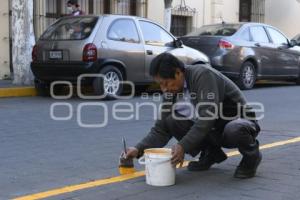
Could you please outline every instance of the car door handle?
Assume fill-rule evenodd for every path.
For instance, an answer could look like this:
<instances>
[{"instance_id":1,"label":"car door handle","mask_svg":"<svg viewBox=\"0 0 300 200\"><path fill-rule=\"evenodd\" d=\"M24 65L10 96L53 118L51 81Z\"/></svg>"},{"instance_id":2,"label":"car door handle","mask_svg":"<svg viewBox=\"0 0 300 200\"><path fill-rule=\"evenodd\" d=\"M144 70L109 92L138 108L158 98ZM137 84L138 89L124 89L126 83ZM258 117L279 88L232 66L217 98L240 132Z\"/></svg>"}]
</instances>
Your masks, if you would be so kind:
<instances>
[{"instance_id":1,"label":"car door handle","mask_svg":"<svg viewBox=\"0 0 300 200\"><path fill-rule=\"evenodd\" d=\"M261 47L260 43L255 43L254 45L258 47Z\"/></svg>"},{"instance_id":2,"label":"car door handle","mask_svg":"<svg viewBox=\"0 0 300 200\"><path fill-rule=\"evenodd\" d=\"M147 55L153 55L153 51L151 50L146 50Z\"/></svg>"}]
</instances>

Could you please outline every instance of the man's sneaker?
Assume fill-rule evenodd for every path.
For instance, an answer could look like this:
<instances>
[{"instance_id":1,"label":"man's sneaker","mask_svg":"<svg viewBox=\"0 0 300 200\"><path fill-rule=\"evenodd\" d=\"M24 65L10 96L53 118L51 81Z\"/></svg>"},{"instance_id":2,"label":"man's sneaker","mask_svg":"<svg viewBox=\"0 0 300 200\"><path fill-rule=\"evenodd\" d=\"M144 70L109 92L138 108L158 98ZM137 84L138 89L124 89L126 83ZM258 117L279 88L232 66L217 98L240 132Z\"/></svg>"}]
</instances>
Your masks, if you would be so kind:
<instances>
[{"instance_id":1,"label":"man's sneaker","mask_svg":"<svg viewBox=\"0 0 300 200\"><path fill-rule=\"evenodd\" d=\"M188 167L187 167L189 171L201 171L208 170L213 164L222 162L223 161L227 159L227 157L225 153L220 149L215 149L213 150L206 150L201 152L200 156L198 161L193 161L189 162Z\"/></svg>"},{"instance_id":2,"label":"man's sneaker","mask_svg":"<svg viewBox=\"0 0 300 200\"><path fill-rule=\"evenodd\" d=\"M235 178L238 178L242 179L251 178L255 176L257 168L260 163L262 159L262 154L259 152L257 156L254 158L248 158L244 156L241 161L239 165L236 169L234 175Z\"/></svg>"}]
</instances>

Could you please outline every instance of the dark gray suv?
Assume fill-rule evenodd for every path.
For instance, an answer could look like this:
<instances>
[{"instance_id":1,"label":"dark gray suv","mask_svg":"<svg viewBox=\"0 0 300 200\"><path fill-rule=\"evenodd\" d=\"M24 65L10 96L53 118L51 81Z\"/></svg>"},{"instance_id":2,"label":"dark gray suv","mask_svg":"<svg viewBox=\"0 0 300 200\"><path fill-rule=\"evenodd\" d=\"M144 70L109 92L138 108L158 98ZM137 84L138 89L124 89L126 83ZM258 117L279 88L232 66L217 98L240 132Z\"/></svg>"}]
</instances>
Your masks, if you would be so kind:
<instances>
[{"instance_id":1,"label":"dark gray suv","mask_svg":"<svg viewBox=\"0 0 300 200\"><path fill-rule=\"evenodd\" d=\"M159 54L167 51L181 59L185 64L208 63L209 61L208 57L199 51L183 45L181 41L177 39L158 24L154 22L144 18L130 16L108 15L92 16L69 17L61 18L47 29L38 41L33 50L31 68L35 76L35 83L36 87L40 93L48 91L50 83L56 80L60 80L76 82L78 77L83 74L102 74L106 78L100 77L87 79L86 82L92 84L96 94L119 95L122 91L122 87L120 81L127 80L131 81L138 85L144 85L153 82L149 74L149 66L153 58Z\"/></svg>"},{"instance_id":2,"label":"dark gray suv","mask_svg":"<svg viewBox=\"0 0 300 200\"><path fill-rule=\"evenodd\" d=\"M197 31L191 33L181 38L184 44L193 48L200 50L209 56L212 66L234 80L243 89L251 89L257 80L262 79L289 80L300 82L300 50L299 46L295 46L295 42L291 41L282 33L277 29L269 25L258 23L244 23L230 24L224 23L222 24L218 24L203 26Z\"/></svg>"}]
</instances>

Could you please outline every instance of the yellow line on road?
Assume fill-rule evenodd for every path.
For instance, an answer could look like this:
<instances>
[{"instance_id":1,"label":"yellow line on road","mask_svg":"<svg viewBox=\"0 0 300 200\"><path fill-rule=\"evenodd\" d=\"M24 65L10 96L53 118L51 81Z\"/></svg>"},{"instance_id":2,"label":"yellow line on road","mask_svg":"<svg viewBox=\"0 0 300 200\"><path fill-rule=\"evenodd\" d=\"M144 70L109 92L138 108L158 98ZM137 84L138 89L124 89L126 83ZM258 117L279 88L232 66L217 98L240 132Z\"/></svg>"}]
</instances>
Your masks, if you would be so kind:
<instances>
[{"instance_id":1,"label":"yellow line on road","mask_svg":"<svg viewBox=\"0 0 300 200\"><path fill-rule=\"evenodd\" d=\"M122 175L114 177L103 179L93 181L75 185L72 185L47 191L16 198L13 200L34 200L41 199L49 197L63 194L76 191L94 187L97 187L114 183L122 182L128 180L140 177L145 175L144 171L139 171L132 174ZM267 149L294 143L300 142L300 137L296 137L296 138L291 139L272 143L263 145L259 148L262 149ZM238 151L233 151L226 154L229 157L235 156L240 154ZM183 167L187 166L188 162L189 161L185 161L183 165Z\"/></svg>"}]
</instances>

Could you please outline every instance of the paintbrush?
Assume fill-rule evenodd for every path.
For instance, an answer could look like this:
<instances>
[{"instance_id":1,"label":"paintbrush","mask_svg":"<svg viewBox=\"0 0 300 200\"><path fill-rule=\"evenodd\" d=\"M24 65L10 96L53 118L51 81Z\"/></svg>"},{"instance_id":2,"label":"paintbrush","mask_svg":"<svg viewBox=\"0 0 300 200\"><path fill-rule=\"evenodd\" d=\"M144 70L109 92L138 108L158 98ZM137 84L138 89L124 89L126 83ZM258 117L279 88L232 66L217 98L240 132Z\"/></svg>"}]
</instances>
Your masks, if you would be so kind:
<instances>
[{"instance_id":1,"label":"paintbrush","mask_svg":"<svg viewBox=\"0 0 300 200\"><path fill-rule=\"evenodd\" d=\"M120 157L119 162L119 172L121 175L126 174L134 173L135 171L133 161L133 159L129 158L129 160L126 156L127 152L126 140L125 137L122 137L123 148L124 148L123 152Z\"/></svg>"}]
</instances>

